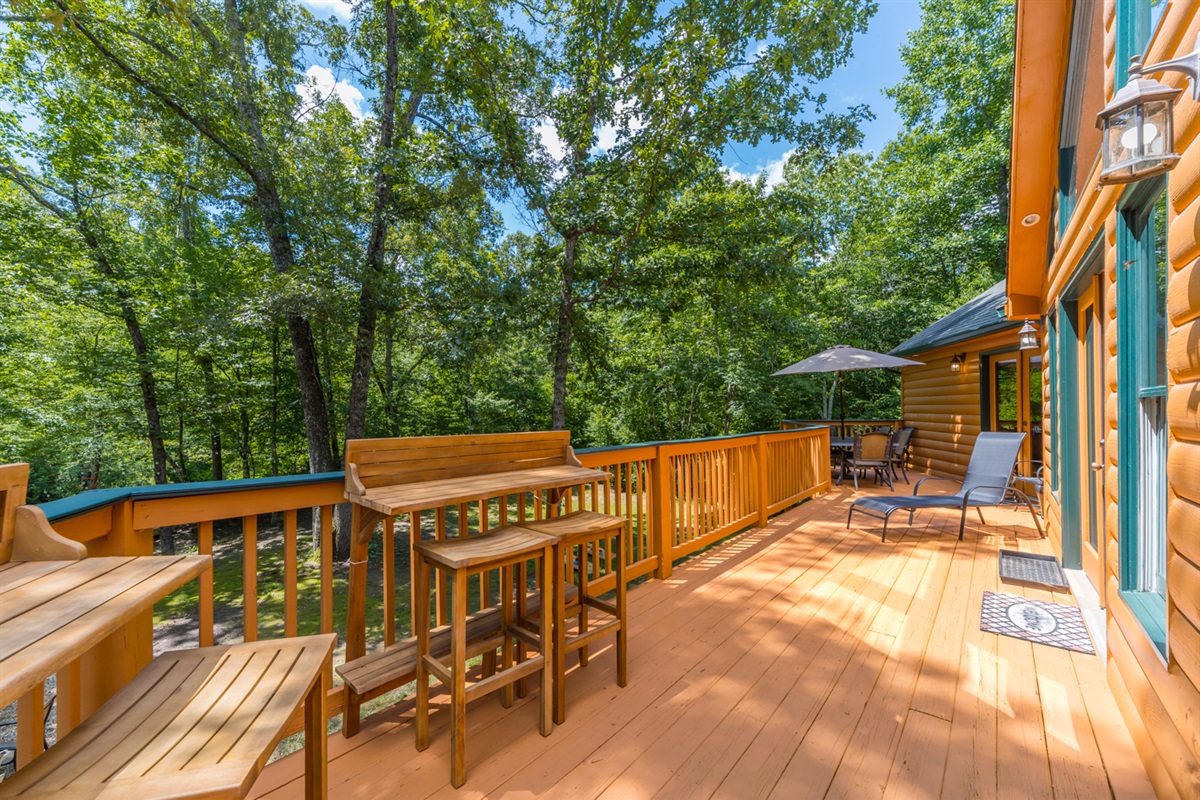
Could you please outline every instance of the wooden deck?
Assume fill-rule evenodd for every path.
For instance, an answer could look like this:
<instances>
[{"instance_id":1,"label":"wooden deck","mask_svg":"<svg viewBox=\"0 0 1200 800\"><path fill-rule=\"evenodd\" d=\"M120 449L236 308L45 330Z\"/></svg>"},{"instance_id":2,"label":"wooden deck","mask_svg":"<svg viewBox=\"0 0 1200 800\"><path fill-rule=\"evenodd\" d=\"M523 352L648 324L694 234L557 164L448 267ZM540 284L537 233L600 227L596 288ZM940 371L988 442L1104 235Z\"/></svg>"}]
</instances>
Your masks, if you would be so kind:
<instances>
[{"instance_id":1,"label":"wooden deck","mask_svg":"<svg viewBox=\"0 0 1200 800\"><path fill-rule=\"evenodd\" d=\"M1153 792L1105 681L1103 660L978 631L982 592L989 589L1070 603L1072 598L998 583L996 561L999 547L1049 553L1028 519L1014 511L986 511L989 527L969 523L965 542L956 541L957 516L945 511L923 516L911 530L897 525L895 541L879 542L878 527L844 528L852 487L835 487L832 492L773 518L768 528L751 530L678 566L670 581L648 581L630 591L630 686L616 688L611 643L595 653L589 667L568 674L568 720L545 739L537 734L535 693L506 711L493 696L468 709L467 782L460 791L450 788L445 705L431 718L431 748L419 754L413 746L411 701L365 720L362 733L350 740L330 737L330 797L750 798L755 797L1051 798L1152 797ZM269 766L254 788L253 797L284 798L302 796L303 760L292 755Z\"/></svg>"}]
</instances>

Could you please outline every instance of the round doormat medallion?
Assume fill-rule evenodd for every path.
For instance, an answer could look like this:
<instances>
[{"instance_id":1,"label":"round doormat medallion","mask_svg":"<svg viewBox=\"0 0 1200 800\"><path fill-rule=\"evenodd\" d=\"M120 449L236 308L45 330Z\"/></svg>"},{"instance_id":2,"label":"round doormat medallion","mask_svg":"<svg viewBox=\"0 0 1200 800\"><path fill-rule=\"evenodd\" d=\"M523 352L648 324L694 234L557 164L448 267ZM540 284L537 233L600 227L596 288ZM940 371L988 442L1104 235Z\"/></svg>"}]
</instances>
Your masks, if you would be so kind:
<instances>
[{"instance_id":1,"label":"round doormat medallion","mask_svg":"<svg viewBox=\"0 0 1200 800\"><path fill-rule=\"evenodd\" d=\"M1057 621L1053 615L1045 609L1026 603L1016 603L1008 607L1006 613L1010 622L1025 631L1032 634L1052 634L1058 626Z\"/></svg>"}]
</instances>

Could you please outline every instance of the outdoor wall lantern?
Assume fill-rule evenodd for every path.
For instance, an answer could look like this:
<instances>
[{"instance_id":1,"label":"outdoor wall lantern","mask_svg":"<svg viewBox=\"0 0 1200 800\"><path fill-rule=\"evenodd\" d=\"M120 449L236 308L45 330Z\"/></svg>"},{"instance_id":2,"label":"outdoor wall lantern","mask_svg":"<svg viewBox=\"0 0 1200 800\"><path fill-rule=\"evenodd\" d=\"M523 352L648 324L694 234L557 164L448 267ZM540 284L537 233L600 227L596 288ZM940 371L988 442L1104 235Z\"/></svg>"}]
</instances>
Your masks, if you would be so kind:
<instances>
[{"instance_id":1,"label":"outdoor wall lantern","mask_svg":"<svg viewBox=\"0 0 1200 800\"><path fill-rule=\"evenodd\" d=\"M965 352L961 354L954 354L950 362L950 368L952 372L959 373L963 370L966 360L967 355Z\"/></svg>"},{"instance_id":2,"label":"outdoor wall lantern","mask_svg":"<svg viewBox=\"0 0 1200 800\"><path fill-rule=\"evenodd\" d=\"M1167 86L1147 75L1168 71L1182 72L1189 77L1193 100L1200 101L1200 34L1192 53L1175 59L1143 66L1138 55L1131 59L1128 82L1097 115L1097 126L1103 130L1102 165L1099 181L1101 185L1130 183L1171 170L1180 158L1174 151L1173 128L1173 105L1181 90Z\"/></svg>"},{"instance_id":3,"label":"outdoor wall lantern","mask_svg":"<svg viewBox=\"0 0 1200 800\"><path fill-rule=\"evenodd\" d=\"M1019 350L1035 350L1040 349L1040 345L1037 326L1026 318L1024 325L1019 332Z\"/></svg>"}]
</instances>

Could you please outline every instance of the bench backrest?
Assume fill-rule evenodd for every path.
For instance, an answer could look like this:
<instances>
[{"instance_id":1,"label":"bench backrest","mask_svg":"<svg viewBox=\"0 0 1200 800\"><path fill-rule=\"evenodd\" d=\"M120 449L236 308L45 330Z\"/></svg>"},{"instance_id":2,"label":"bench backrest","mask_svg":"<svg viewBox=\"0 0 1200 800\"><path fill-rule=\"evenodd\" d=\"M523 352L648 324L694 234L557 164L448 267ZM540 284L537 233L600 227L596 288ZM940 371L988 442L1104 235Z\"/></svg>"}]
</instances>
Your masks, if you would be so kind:
<instances>
[{"instance_id":1,"label":"bench backrest","mask_svg":"<svg viewBox=\"0 0 1200 800\"><path fill-rule=\"evenodd\" d=\"M434 480L563 465L580 465L570 445L570 433L566 431L540 431L536 432L350 440L346 445L346 489L349 494L357 494L359 485L365 489Z\"/></svg>"},{"instance_id":2,"label":"bench backrest","mask_svg":"<svg viewBox=\"0 0 1200 800\"><path fill-rule=\"evenodd\" d=\"M0 465L0 564L8 563L11 559L15 526L16 509L25 503L29 469L29 465L24 463Z\"/></svg>"}]
</instances>

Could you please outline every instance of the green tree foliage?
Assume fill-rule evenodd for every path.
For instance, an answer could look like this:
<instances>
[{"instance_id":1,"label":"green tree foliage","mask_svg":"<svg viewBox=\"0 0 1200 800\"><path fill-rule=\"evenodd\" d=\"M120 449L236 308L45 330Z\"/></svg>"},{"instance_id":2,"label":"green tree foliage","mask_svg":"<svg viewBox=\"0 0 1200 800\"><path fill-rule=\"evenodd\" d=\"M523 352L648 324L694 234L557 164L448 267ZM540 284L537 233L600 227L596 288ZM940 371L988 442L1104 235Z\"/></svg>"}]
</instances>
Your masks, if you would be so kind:
<instances>
[{"instance_id":1,"label":"green tree foliage","mask_svg":"<svg viewBox=\"0 0 1200 800\"><path fill-rule=\"evenodd\" d=\"M155 3L36 0L12 3L0 40L0 460L31 460L35 501L72 493L84 486L249 477L335 467L344 436L396 436L571 427L577 447L777 428L780 418L829 414L832 385L827 377L773 379L772 371L838 342L885 351L1000 277L1003 271L1012 23L1011 2L930 2L903 55L908 75L891 91L906 127L880 154L852 151L863 109L829 114L813 84L843 62L872 8L860 2L618 4L359 1L349 24L317 20L295 2ZM731 180L716 160L726 142L782 138L796 148L779 185ZM896 415L896 377L888 372L846 375L847 415ZM314 58L356 81L367 94L358 110L298 88ZM530 220L529 232L503 232L496 204L517 201Z\"/></svg>"}]
</instances>

